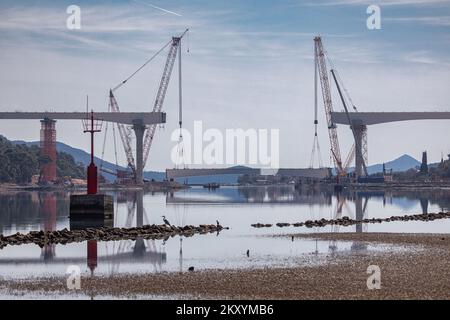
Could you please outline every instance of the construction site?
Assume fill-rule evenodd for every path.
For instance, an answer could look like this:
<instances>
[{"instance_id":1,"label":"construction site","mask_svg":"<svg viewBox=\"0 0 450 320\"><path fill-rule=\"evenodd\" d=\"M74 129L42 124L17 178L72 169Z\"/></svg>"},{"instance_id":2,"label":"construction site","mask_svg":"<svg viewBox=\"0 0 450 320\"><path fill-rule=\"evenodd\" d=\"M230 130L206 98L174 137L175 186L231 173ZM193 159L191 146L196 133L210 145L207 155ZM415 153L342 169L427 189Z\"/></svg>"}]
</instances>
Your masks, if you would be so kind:
<instances>
[{"instance_id":1,"label":"construction site","mask_svg":"<svg viewBox=\"0 0 450 320\"><path fill-rule=\"evenodd\" d=\"M201 1L81 1L80 6L40 0L27 4L0 3L0 58L2 90L0 97L0 283L0 300L47 299L113 300L117 299L170 300L162 309L163 315L198 315L205 318L221 312L216 300L231 301L229 316L247 314L279 317L287 309L276 300L360 299L450 299L450 144L446 141L450 74L448 31L444 14L450 13L443 2L389 1L378 7L362 1ZM206 303L177 300L211 300L212 308ZM234 304L233 299L253 301Z\"/></svg>"},{"instance_id":2,"label":"construction site","mask_svg":"<svg viewBox=\"0 0 450 320\"><path fill-rule=\"evenodd\" d=\"M104 131L100 164L97 163L101 174L107 174L114 177L114 181L110 181L107 185L118 187L147 187L159 190L182 188L189 184L189 177L224 175L232 175L247 176L247 181L273 183L315 184L320 183L333 186L338 190L346 186L366 184L388 184L394 182L389 170L370 175L367 170L368 162L368 126L399 121L407 121L429 119L450 119L450 112L390 112L386 110L382 112L362 112L354 103L330 57L323 45L321 37L314 37L314 136L310 164L301 168L279 168L275 174L265 175L258 169L246 167L238 168L190 168L182 164L166 170L165 179L159 181L144 179L144 169L147 165L151 166L151 151L158 125L166 123L166 114L163 107L173 70L178 64L178 106L179 152L182 158L184 152L182 144L183 112L182 51L182 40L189 31L187 28L181 35L173 37L142 65L116 86L108 91L108 112L92 111L99 128L98 132ZM41 121L40 143L41 153L51 160L41 166L39 177L36 179L41 186L61 185L61 177L57 177L56 163L57 121L70 120L85 120L89 118L89 103L87 99L86 112L0 112L0 119L11 120L24 120L35 119ZM133 112L120 107L116 97L123 87L160 55L168 52L153 107L150 112ZM338 125L350 129L354 141L352 146L346 155L342 153L339 141ZM333 168L324 167L319 142L319 133L327 130L329 138L329 149L324 153L332 159ZM114 147L116 170L111 170L103 166L106 145ZM117 152L124 152L127 164L119 164ZM331 87L336 87L339 98L338 102L332 100ZM318 108L322 103L326 119L318 119ZM344 110L340 113L333 110L340 105ZM121 140L116 139L117 132ZM105 183L106 179L99 179Z\"/></svg>"}]
</instances>

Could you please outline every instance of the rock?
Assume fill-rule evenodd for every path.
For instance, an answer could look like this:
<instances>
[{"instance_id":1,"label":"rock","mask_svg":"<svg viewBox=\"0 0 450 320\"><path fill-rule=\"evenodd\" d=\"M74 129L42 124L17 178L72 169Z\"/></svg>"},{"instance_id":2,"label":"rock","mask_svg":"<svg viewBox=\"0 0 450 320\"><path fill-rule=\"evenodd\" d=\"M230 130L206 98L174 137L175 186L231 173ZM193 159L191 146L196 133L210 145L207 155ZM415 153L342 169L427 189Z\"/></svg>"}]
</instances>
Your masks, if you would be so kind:
<instances>
[{"instance_id":1,"label":"rock","mask_svg":"<svg viewBox=\"0 0 450 320\"><path fill-rule=\"evenodd\" d=\"M276 225L279 227L287 227L291 225L288 223L277 223Z\"/></svg>"}]
</instances>

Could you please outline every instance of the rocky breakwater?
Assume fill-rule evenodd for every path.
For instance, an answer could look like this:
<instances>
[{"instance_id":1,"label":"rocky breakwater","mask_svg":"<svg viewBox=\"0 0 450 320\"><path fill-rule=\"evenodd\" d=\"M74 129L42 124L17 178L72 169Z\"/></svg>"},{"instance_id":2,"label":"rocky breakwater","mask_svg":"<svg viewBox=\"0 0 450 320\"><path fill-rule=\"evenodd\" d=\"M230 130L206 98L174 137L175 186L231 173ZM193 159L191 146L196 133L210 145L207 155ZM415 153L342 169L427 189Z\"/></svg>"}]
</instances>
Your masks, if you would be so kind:
<instances>
[{"instance_id":1,"label":"rocky breakwater","mask_svg":"<svg viewBox=\"0 0 450 320\"><path fill-rule=\"evenodd\" d=\"M348 226L357 224L366 223L380 223L387 222L410 221L419 221L426 222L450 218L450 212L441 212L437 213L428 213L411 215L397 216L392 216L388 218L376 218L357 220L351 219L348 217L344 217L337 219L328 219L312 220L308 220L304 222L288 223L277 223L276 226L281 227L287 227L291 226L296 227L305 227L309 228L318 227L324 227L330 225ZM265 228L273 226L271 225L261 223L251 224L252 227L257 228Z\"/></svg>"},{"instance_id":2,"label":"rocky breakwater","mask_svg":"<svg viewBox=\"0 0 450 320\"><path fill-rule=\"evenodd\" d=\"M17 233L13 235L7 236L0 235L0 250L8 245L36 244L41 247L50 244L66 244L91 240L104 241L133 240L139 238L157 240L166 240L171 237L178 236L190 237L196 234L218 233L221 231L229 228L216 224L211 225L187 226L180 227L164 225L147 225L142 227L126 228L110 228L106 227L98 228L88 228L81 230L69 230L65 229L58 231L32 231L27 234L23 234Z\"/></svg>"}]
</instances>

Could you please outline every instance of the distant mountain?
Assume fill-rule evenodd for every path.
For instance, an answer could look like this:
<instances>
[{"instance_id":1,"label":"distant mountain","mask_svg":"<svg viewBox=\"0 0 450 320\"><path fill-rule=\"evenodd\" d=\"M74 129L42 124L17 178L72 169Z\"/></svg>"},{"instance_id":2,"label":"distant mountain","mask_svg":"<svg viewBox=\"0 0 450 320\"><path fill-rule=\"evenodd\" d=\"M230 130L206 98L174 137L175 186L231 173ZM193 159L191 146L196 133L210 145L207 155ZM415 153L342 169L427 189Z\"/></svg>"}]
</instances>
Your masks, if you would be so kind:
<instances>
[{"instance_id":1,"label":"distant mountain","mask_svg":"<svg viewBox=\"0 0 450 320\"><path fill-rule=\"evenodd\" d=\"M393 172L403 172L420 166L421 162L420 162L409 155L405 154L394 160L385 163L386 170L392 169ZM371 165L367 167L368 174L382 173L383 169L383 163ZM348 169L349 173L354 171L354 167ZM333 170L333 174L337 174L334 168ZM433 166L430 163L429 166Z\"/></svg>"},{"instance_id":2,"label":"distant mountain","mask_svg":"<svg viewBox=\"0 0 450 320\"><path fill-rule=\"evenodd\" d=\"M406 154L405 154L400 157L394 160L385 163L385 167L387 171L388 170L392 169L393 172L399 172L406 171L410 169L415 168L418 166L420 166L421 162ZM381 164L376 164L367 167L369 175L370 174L378 173L383 171L383 165Z\"/></svg>"},{"instance_id":3,"label":"distant mountain","mask_svg":"<svg viewBox=\"0 0 450 320\"><path fill-rule=\"evenodd\" d=\"M58 152L63 152L72 155L77 163L79 162L85 166L89 165L90 161L90 154L81 149L75 148L60 142L56 142L56 148ZM165 179L165 172L147 171L144 174L144 178L149 180L153 179L157 181L161 181ZM122 166L118 166L108 161L103 161L103 167L107 170L115 172L117 170L125 170L126 168ZM12 141L12 143L17 144L25 144L28 146L41 144L38 142ZM117 178L115 176L104 172L100 173L109 181L113 181ZM98 167L102 162L101 158L95 157L95 162Z\"/></svg>"}]
</instances>

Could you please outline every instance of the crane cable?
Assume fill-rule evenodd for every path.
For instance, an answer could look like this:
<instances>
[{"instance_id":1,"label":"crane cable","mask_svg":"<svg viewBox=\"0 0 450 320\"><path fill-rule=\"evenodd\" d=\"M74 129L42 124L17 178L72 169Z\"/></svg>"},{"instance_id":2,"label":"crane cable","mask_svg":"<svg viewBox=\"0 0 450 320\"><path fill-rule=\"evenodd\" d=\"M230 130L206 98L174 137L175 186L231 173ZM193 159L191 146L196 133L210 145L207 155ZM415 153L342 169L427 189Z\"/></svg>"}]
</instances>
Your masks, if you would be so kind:
<instances>
[{"instance_id":1,"label":"crane cable","mask_svg":"<svg viewBox=\"0 0 450 320\"><path fill-rule=\"evenodd\" d=\"M148 64L152 61L166 48L172 43L172 40L171 40L166 44L159 50L150 58L141 66L134 72L122 82L112 89L112 92L114 92L126 83L132 78Z\"/></svg>"},{"instance_id":2,"label":"crane cable","mask_svg":"<svg viewBox=\"0 0 450 320\"><path fill-rule=\"evenodd\" d=\"M183 103L182 99L183 95L182 86L182 49L181 38L180 38L178 58L179 60L179 66L178 70L179 74L179 138L177 148L178 154L180 158L181 162L180 165L184 165L184 168L186 168L186 161L184 152L183 135L183 130L182 126L183 120L182 114L183 116L182 109ZM186 31L188 40L187 53L190 53L189 32L190 33L188 28Z\"/></svg>"},{"instance_id":3,"label":"crane cable","mask_svg":"<svg viewBox=\"0 0 450 320\"><path fill-rule=\"evenodd\" d=\"M101 158L100 171L104 170L103 169L104 162L104 157L106 144L106 140L108 132L108 122L106 122L105 131L102 149L102 154ZM117 148L116 137L115 125L113 122L112 126L113 134L114 147L116 171L117 171L119 167L118 162ZM108 112L112 111L111 110L111 106L109 104L108 106Z\"/></svg>"},{"instance_id":4,"label":"crane cable","mask_svg":"<svg viewBox=\"0 0 450 320\"><path fill-rule=\"evenodd\" d=\"M105 151L106 141L108 130L108 123L107 121L105 128L104 141L103 139L102 153L101 158L100 171L102 171L103 170L104 158Z\"/></svg>"},{"instance_id":5,"label":"crane cable","mask_svg":"<svg viewBox=\"0 0 450 320\"><path fill-rule=\"evenodd\" d=\"M105 149L107 133L108 131L108 122L106 122L104 138L102 148L101 160L100 169L100 173L103 170L104 158ZM108 112L110 112L111 107L109 103L108 106Z\"/></svg>"},{"instance_id":6,"label":"crane cable","mask_svg":"<svg viewBox=\"0 0 450 320\"><path fill-rule=\"evenodd\" d=\"M118 159L117 150L116 135L115 126L113 123L113 139L114 143L115 157L116 171L119 166L118 165Z\"/></svg>"},{"instance_id":7,"label":"crane cable","mask_svg":"<svg viewBox=\"0 0 450 320\"><path fill-rule=\"evenodd\" d=\"M353 101L340 76L333 63L326 50L324 48L324 54L328 61L332 70L334 70L334 71L339 83L340 83L342 88L344 92L346 97L350 103L353 109L357 112L358 112L358 110Z\"/></svg>"},{"instance_id":8,"label":"crane cable","mask_svg":"<svg viewBox=\"0 0 450 320\"><path fill-rule=\"evenodd\" d=\"M317 53L315 48L314 61L314 137L312 150L311 155L310 164L310 168L314 168L314 162L316 153L317 153L318 163L319 168L323 167L322 159L319 142L318 136L318 132L317 128L318 126L318 70Z\"/></svg>"}]
</instances>

